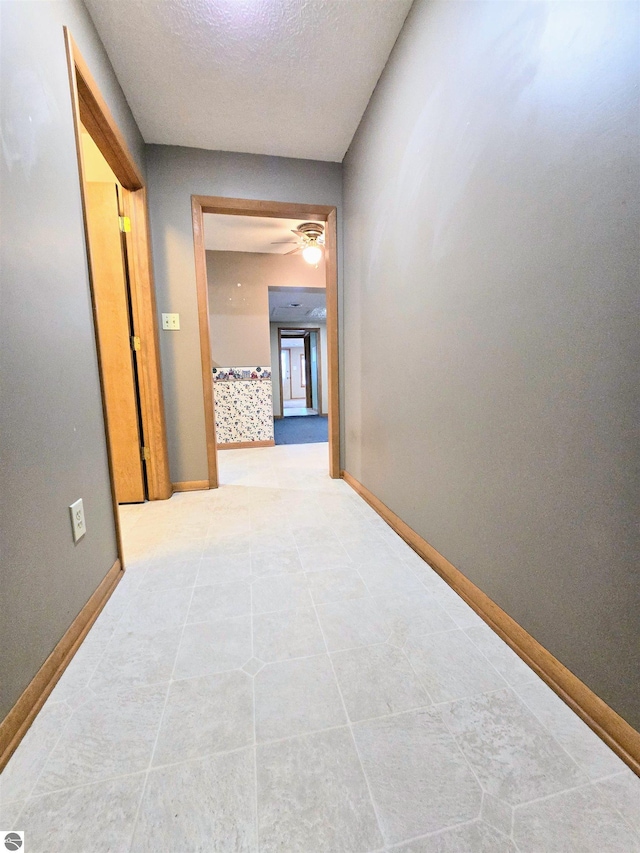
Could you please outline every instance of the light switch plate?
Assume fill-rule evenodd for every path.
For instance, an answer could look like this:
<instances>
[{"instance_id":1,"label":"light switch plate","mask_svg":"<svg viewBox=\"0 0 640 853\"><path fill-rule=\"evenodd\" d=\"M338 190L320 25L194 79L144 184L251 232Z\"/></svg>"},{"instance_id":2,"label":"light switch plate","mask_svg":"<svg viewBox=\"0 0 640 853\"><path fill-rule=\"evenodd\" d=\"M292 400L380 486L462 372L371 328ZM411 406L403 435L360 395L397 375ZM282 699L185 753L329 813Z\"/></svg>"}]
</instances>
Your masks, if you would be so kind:
<instances>
[{"instance_id":1,"label":"light switch plate","mask_svg":"<svg viewBox=\"0 0 640 853\"><path fill-rule=\"evenodd\" d=\"M79 499L69 506L74 542L78 542L86 533L86 527L84 514L83 499Z\"/></svg>"},{"instance_id":2,"label":"light switch plate","mask_svg":"<svg viewBox=\"0 0 640 853\"><path fill-rule=\"evenodd\" d=\"M162 313L162 326L163 330L180 330L180 319L178 313Z\"/></svg>"}]
</instances>

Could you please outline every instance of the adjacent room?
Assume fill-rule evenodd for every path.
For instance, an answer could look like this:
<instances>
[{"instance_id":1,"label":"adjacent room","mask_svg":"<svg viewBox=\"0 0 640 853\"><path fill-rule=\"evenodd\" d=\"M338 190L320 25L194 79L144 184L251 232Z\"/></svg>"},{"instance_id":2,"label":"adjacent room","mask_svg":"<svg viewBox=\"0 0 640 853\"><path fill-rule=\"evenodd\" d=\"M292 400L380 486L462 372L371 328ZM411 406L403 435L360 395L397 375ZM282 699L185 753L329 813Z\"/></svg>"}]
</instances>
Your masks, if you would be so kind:
<instances>
[{"instance_id":1,"label":"adjacent room","mask_svg":"<svg viewBox=\"0 0 640 853\"><path fill-rule=\"evenodd\" d=\"M212 378L214 392L215 438L219 450L327 441L328 385L327 377L326 290L323 225L279 218L215 214L205 214L204 219ZM294 423L281 422L292 415L305 419Z\"/></svg>"},{"instance_id":2,"label":"adjacent room","mask_svg":"<svg viewBox=\"0 0 640 853\"><path fill-rule=\"evenodd\" d=\"M276 444L291 444L327 441L328 417L326 297L324 288L301 288L294 292L270 287L269 298L272 363L274 367L274 424Z\"/></svg>"}]
</instances>

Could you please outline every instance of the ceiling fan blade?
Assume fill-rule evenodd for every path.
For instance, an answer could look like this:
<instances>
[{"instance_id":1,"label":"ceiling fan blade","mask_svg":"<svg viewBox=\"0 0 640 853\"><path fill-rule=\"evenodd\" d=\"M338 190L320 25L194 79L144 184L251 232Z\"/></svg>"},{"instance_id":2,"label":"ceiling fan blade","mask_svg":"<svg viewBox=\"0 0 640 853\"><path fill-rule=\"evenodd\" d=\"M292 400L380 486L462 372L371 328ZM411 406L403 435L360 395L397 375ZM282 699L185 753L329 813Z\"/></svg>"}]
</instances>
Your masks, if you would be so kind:
<instances>
[{"instance_id":1,"label":"ceiling fan blade","mask_svg":"<svg viewBox=\"0 0 640 853\"><path fill-rule=\"evenodd\" d=\"M303 247L300 246L295 249L288 252L284 253L284 255L290 255L303 251Z\"/></svg>"},{"instance_id":2,"label":"ceiling fan blade","mask_svg":"<svg viewBox=\"0 0 640 853\"><path fill-rule=\"evenodd\" d=\"M287 240L285 241L272 241L271 243L272 245L281 244L293 244L299 242L295 240Z\"/></svg>"}]
</instances>

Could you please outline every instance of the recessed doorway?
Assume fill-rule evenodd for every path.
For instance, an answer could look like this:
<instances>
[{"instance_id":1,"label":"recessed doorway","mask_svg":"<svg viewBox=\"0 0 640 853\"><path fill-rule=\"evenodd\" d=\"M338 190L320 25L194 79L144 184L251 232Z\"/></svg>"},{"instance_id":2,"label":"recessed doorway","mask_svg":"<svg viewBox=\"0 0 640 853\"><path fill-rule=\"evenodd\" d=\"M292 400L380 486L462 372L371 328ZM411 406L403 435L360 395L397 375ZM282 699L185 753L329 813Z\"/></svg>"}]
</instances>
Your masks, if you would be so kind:
<instances>
[{"instance_id":1,"label":"recessed doorway","mask_svg":"<svg viewBox=\"0 0 640 853\"><path fill-rule=\"evenodd\" d=\"M326 442L328 437L328 421L323 401L322 366L326 358L326 326L296 328L279 325L277 329L278 352L271 359L279 368L280 414L274 416L274 435L276 444L302 444ZM300 309L305 310L304 304L300 303Z\"/></svg>"},{"instance_id":2,"label":"recessed doorway","mask_svg":"<svg viewBox=\"0 0 640 853\"><path fill-rule=\"evenodd\" d=\"M265 326L261 319L267 289L278 291L283 284L283 272L272 276L266 269L285 259L278 256L286 254L301 265L300 270L286 287L291 294L302 277L301 269L319 268L320 280L308 289L326 291L325 358L321 358L319 337L308 336L307 348L296 354L295 369L299 376L302 367L304 393L292 393L301 409L313 409L314 384L318 407L316 418L324 417L326 435L322 441L328 444L329 476L340 478L339 449L336 218L336 208L230 198L193 196L192 200L202 375L210 489L218 486L217 453L218 448L243 450L274 443L274 439L253 434L257 429L266 433L267 392L271 391L271 427L275 428L274 421L312 420L304 417L282 417L282 396L280 388L280 354L273 355L273 325L264 310ZM277 227L275 220L290 220L295 224L282 234L271 237L266 249L262 244L272 226ZM264 270L257 278L254 274L256 263L239 257L243 253L263 255ZM309 372L314 359L324 363L324 376L313 379ZM247 328L253 323L253 331L238 333L240 319ZM234 272L230 277L225 267L227 261L233 262ZM320 325L309 316L304 329ZM249 437L237 433L240 427L253 430ZM232 236L243 240L242 244L226 245ZM247 236L258 241L247 248L243 245ZM263 356L265 330L267 341L267 359ZM245 272L241 275L239 262L246 262ZM247 390L242 383L254 383ZM224 243L219 246L216 232ZM237 255L231 259L222 255Z\"/></svg>"}]
</instances>

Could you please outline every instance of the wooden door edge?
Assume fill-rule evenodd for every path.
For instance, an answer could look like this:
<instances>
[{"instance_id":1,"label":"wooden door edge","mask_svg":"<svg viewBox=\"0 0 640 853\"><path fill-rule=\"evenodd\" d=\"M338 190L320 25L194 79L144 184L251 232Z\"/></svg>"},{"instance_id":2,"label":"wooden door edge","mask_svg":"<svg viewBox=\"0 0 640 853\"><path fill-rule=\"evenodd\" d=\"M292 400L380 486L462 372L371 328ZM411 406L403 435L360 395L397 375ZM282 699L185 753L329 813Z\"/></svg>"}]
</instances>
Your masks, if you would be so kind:
<instances>
[{"instance_id":1,"label":"wooden door edge","mask_svg":"<svg viewBox=\"0 0 640 853\"><path fill-rule=\"evenodd\" d=\"M215 419L210 340L210 327L205 245L203 212L201 204L192 195L192 224L193 228L198 319L200 346L200 354L202 377L208 475L209 488L218 488L217 452L215 429Z\"/></svg>"},{"instance_id":2,"label":"wooden door edge","mask_svg":"<svg viewBox=\"0 0 640 853\"><path fill-rule=\"evenodd\" d=\"M148 500L167 500L172 493L168 453L164 399L162 380L156 298L153 277L146 191L143 186L140 190L124 192L125 213L131 219L131 231L126 233L127 249L134 327L134 334L139 338L138 365L138 382L144 445L147 451L146 465Z\"/></svg>"},{"instance_id":3,"label":"wooden door edge","mask_svg":"<svg viewBox=\"0 0 640 853\"><path fill-rule=\"evenodd\" d=\"M340 459L340 408L339 385L339 341L338 318L338 277L337 254L337 212L335 208L327 215L325 234L326 303L327 313L327 353L328 403L329 473L332 480L341 478Z\"/></svg>"}]
</instances>

